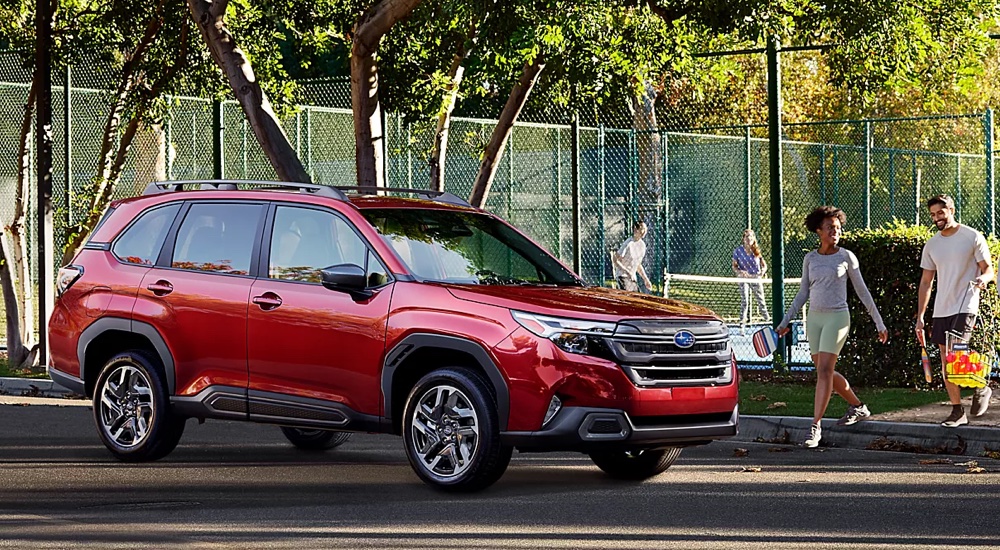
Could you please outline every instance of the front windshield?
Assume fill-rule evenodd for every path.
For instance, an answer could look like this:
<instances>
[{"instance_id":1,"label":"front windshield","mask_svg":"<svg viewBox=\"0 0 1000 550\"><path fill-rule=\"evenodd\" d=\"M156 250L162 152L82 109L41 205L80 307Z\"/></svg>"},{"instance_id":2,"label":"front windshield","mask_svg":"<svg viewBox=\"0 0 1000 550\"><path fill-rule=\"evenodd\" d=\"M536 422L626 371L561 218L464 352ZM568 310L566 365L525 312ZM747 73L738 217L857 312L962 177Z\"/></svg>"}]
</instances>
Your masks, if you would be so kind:
<instances>
[{"instance_id":1,"label":"front windshield","mask_svg":"<svg viewBox=\"0 0 1000 550\"><path fill-rule=\"evenodd\" d=\"M425 210L410 208L392 209L365 209L361 212L396 252L414 275L422 280L463 284L514 285L582 285L581 281L546 252L506 225L486 215L446 210Z\"/></svg>"}]
</instances>

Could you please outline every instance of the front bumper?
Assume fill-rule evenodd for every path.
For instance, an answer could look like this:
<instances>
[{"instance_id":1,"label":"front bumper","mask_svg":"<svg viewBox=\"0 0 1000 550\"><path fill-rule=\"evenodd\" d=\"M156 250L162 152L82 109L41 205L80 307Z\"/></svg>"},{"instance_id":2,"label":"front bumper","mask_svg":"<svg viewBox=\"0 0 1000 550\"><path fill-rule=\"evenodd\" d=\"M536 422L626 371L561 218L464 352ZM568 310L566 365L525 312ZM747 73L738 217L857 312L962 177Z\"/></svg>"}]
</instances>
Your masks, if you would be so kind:
<instances>
[{"instance_id":1,"label":"front bumper","mask_svg":"<svg viewBox=\"0 0 1000 550\"><path fill-rule=\"evenodd\" d=\"M623 450L702 445L718 439L731 437L737 434L739 421L738 406L728 413L697 414L631 418L623 410L585 407L566 407L542 430L526 432L501 432L501 442L516 447L521 451L576 451L585 452L618 449Z\"/></svg>"}]
</instances>

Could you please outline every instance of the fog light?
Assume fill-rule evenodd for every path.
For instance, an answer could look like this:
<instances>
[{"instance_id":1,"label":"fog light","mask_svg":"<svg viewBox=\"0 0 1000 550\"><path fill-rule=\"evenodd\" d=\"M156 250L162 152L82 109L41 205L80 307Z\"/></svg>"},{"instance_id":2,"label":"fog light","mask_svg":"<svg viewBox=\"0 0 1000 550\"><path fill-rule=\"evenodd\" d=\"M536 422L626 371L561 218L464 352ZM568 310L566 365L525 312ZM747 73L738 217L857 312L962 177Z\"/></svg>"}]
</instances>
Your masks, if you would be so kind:
<instances>
[{"instance_id":1,"label":"fog light","mask_svg":"<svg viewBox=\"0 0 1000 550\"><path fill-rule=\"evenodd\" d=\"M543 427L547 425L551 420L559 411L562 405L561 401L557 395L553 395L543 420Z\"/></svg>"}]
</instances>

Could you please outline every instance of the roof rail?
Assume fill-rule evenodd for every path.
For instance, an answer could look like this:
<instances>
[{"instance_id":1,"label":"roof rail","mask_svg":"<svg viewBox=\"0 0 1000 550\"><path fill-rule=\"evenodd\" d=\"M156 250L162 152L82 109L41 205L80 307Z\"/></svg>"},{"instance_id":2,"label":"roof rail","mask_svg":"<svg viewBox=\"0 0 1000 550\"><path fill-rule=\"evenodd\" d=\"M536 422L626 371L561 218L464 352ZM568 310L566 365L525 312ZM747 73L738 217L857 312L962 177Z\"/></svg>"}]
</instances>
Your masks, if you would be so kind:
<instances>
[{"instance_id":1,"label":"roof rail","mask_svg":"<svg viewBox=\"0 0 1000 550\"><path fill-rule=\"evenodd\" d=\"M186 189L215 190L237 190L239 185L250 185L260 188L296 190L304 194L313 194L345 201L349 200L345 194L336 187L325 185L308 183L259 180L170 180L172 181L155 182L148 184L142 195L151 195L179 191Z\"/></svg>"},{"instance_id":2,"label":"roof rail","mask_svg":"<svg viewBox=\"0 0 1000 550\"><path fill-rule=\"evenodd\" d=\"M436 191L425 189L382 187L374 188L377 193L412 193L426 198L427 200L460 206L471 207L471 204L465 200L449 192ZM362 194L371 194L373 187L349 186L336 186L336 189L343 191L358 191Z\"/></svg>"}]
</instances>

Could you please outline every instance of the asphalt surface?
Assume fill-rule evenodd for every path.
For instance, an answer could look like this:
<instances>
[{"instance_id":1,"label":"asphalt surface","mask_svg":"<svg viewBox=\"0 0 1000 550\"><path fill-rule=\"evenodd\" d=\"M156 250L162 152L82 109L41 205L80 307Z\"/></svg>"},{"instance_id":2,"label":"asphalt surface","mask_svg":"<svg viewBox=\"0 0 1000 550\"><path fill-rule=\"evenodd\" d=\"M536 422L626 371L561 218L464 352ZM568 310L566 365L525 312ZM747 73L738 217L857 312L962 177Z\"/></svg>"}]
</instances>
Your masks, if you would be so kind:
<instances>
[{"instance_id":1,"label":"asphalt surface","mask_svg":"<svg viewBox=\"0 0 1000 550\"><path fill-rule=\"evenodd\" d=\"M506 475L491 489L472 495L443 494L422 484L411 471L397 437L357 434L340 449L318 454L298 451L285 442L277 428L252 424L191 421L177 451L152 465L116 463L100 444L87 406L0 405L0 548L668 548L1000 548L1000 460L948 457L834 448L807 450L796 446L729 441L686 450L679 461L664 474L641 484L608 480L585 456L574 454L516 455Z\"/></svg>"}]
</instances>

